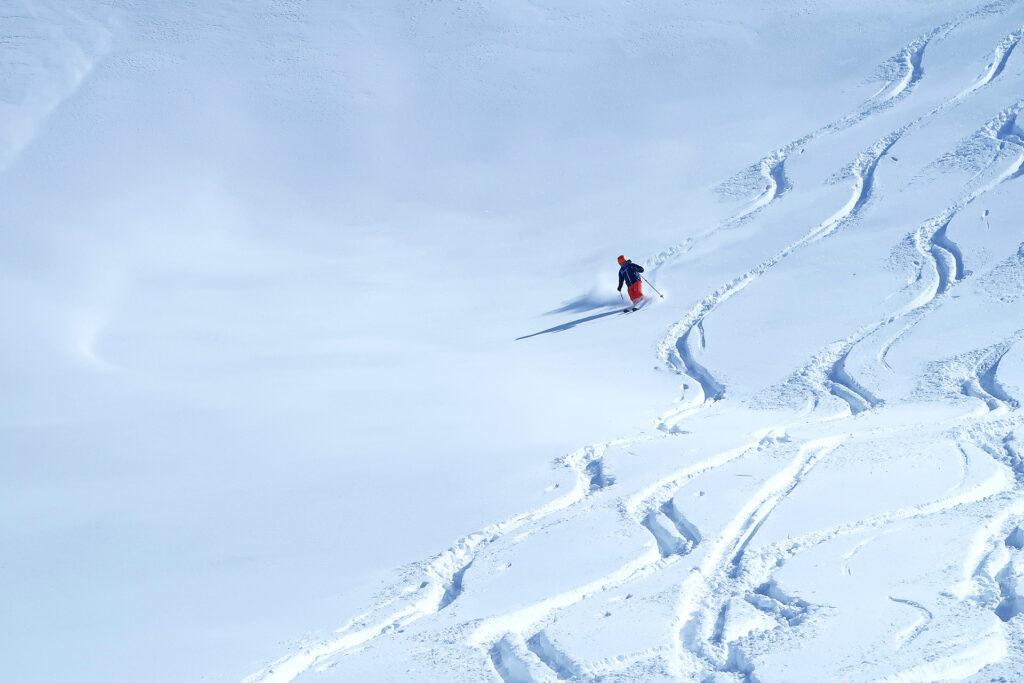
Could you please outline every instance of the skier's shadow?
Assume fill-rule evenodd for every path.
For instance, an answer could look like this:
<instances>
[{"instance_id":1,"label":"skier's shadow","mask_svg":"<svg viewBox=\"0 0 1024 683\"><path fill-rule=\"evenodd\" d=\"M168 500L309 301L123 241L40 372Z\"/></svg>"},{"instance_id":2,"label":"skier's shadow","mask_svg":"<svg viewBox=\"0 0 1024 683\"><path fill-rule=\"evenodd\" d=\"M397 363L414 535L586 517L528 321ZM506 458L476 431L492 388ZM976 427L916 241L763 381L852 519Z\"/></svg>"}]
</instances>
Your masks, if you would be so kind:
<instances>
[{"instance_id":1,"label":"skier's shadow","mask_svg":"<svg viewBox=\"0 0 1024 683\"><path fill-rule=\"evenodd\" d=\"M589 316L568 322L531 334L516 338L516 341L544 334L559 332L568 330L580 324L601 318L622 313L622 309L618 309Z\"/></svg>"}]
</instances>

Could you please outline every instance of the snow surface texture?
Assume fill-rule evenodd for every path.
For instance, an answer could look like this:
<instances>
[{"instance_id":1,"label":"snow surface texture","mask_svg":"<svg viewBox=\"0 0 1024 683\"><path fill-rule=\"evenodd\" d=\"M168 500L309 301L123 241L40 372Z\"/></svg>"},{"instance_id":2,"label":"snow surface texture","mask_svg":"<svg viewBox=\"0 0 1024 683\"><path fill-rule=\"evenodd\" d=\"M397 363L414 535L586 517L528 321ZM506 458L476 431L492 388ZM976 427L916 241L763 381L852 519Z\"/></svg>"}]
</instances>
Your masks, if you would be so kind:
<instances>
[{"instance_id":1,"label":"snow surface texture","mask_svg":"<svg viewBox=\"0 0 1024 683\"><path fill-rule=\"evenodd\" d=\"M812 2L625 6L614 2L382 3L24 3L5 5L0 194L9 210L3 240L5 413L0 577L7 593L2 668L10 680L479 681L855 681L1016 680L1024 676L1024 251L1020 227L1024 194L1024 2L859 3L825 10ZM626 315L613 288L617 254L626 252L665 295Z\"/></svg>"}]
</instances>

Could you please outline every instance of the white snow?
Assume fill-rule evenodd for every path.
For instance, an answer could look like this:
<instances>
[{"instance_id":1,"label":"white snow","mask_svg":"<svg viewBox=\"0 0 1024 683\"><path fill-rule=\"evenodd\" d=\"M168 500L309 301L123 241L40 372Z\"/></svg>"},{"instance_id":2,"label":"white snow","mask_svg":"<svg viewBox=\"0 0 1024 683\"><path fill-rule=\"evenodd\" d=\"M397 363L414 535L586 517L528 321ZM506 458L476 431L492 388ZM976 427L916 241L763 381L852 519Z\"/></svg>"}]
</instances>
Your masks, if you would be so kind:
<instances>
[{"instance_id":1,"label":"white snow","mask_svg":"<svg viewBox=\"0 0 1024 683\"><path fill-rule=\"evenodd\" d=\"M1024 194L1024 3L1011 0L884 3L497 0L493 2L7 0L0 8L0 361L5 389L0 417L0 583L4 588L0 672L10 681L797 681L1019 680L1024 673L1024 244L1020 229ZM626 316L614 287L619 253L632 257L663 294Z\"/></svg>"}]
</instances>

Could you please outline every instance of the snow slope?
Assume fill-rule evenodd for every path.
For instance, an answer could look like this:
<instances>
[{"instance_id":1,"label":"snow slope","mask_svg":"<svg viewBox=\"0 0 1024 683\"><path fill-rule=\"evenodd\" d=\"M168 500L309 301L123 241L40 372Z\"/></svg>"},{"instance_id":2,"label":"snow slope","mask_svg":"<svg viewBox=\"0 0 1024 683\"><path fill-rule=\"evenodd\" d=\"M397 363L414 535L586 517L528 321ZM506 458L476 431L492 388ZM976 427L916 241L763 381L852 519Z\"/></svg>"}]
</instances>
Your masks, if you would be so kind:
<instances>
[{"instance_id":1,"label":"snow slope","mask_svg":"<svg viewBox=\"0 0 1024 683\"><path fill-rule=\"evenodd\" d=\"M720 3L411 2L91 3L18 0L3 9L0 199L7 208L2 236L4 416L0 579L5 587L2 669L11 680L479 681L1012 680L1024 674L1024 465L1022 458L1024 247L1018 232L1024 159L1024 2L947 0L919 4ZM629 254L666 296L624 316L613 289L617 254Z\"/></svg>"}]
</instances>

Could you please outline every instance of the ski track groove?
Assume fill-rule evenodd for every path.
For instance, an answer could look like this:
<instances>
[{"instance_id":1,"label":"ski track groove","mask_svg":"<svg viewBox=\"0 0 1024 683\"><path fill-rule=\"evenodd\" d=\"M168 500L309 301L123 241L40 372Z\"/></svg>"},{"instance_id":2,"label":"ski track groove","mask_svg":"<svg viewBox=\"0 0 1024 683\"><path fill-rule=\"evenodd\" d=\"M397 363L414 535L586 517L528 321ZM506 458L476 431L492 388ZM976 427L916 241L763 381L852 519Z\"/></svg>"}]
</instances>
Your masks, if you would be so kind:
<instances>
[{"instance_id":1,"label":"ski track groove","mask_svg":"<svg viewBox=\"0 0 1024 683\"><path fill-rule=\"evenodd\" d=\"M920 603L912 600L890 596L889 599L896 603L905 605L914 609L922 615L916 623L896 635L896 650L904 648L925 631L934 618L932 612Z\"/></svg>"},{"instance_id":2,"label":"ski track groove","mask_svg":"<svg viewBox=\"0 0 1024 683\"><path fill-rule=\"evenodd\" d=\"M913 88L922 79L923 71L921 64L924 50L933 38L941 33L946 24L912 42L883 64L897 66L896 73L887 76L882 87L853 111L773 151L747 168L741 175L755 175L761 180L762 189L751 205L702 234L666 249L644 263L650 268L656 269L673 259L690 251L694 246L721 231L739 226L762 210L783 197L793 186L785 173L785 163L790 155L825 134L841 132L890 107L910 94ZM722 185L739 184L737 177ZM982 7L1001 5L1000 1ZM968 17L964 17L954 22L958 23Z\"/></svg>"},{"instance_id":3,"label":"ski track groove","mask_svg":"<svg viewBox=\"0 0 1024 683\"><path fill-rule=\"evenodd\" d=\"M741 180L743 176L757 175L761 182L761 190L750 206L700 235L667 248L644 263L655 269L688 252L696 245L720 231L736 227L785 195L793 187L785 172L785 163L791 154L800 150L809 143L827 134L841 132L893 106L909 95L924 76L923 59L925 49L936 39L942 39L957 27L975 17L998 11L1010 4L1007 0L994 0L963 13L912 41L880 65L882 72L894 72L883 75L883 85L872 95L853 111L812 131L769 153L720 187L724 193L733 185L749 185ZM970 88L952 99L958 102L996 79L1001 73L1012 51L1020 39L1023 28L1002 41L995 50L994 62L999 67L992 69Z\"/></svg>"},{"instance_id":4,"label":"ski track groove","mask_svg":"<svg viewBox=\"0 0 1024 683\"><path fill-rule=\"evenodd\" d=\"M705 461L697 463L633 495L624 507L628 515L651 532L656 542L656 548L632 560L610 573L584 585L547 598L508 614L483 620L476 628L470 639L477 647L492 652L495 645L509 638L519 639L527 631L540 628L558 612L578 603L594 594L622 586L660 570L692 551L694 546L703 540L699 531L683 518L679 524L696 537L697 541L680 552L675 546L665 547L668 543L663 536L664 530L654 531L648 524L654 509L663 513L676 492L686 481L748 453L755 444L748 445L725 451ZM816 457L812 454L810 466L798 471L792 486L776 499L746 533L740 552L772 509L794 488L819 459L823 452ZM763 449L779 444L776 438L764 437L756 444Z\"/></svg>"},{"instance_id":5,"label":"ski track groove","mask_svg":"<svg viewBox=\"0 0 1024 683\"><path fill-rule=\"evenodd\" d=\"M838 525L795 537L762 548L756 556L748 559L748 572L770 577L772 570L790 558L809 549L837 538L870 530L883 530L899 522L936 515L975 504L1004 505L1003 511L978 533L963 562L965 569L963 578L953 592L961 601L977 590L977 577L983 575L984 558L1000 533L1004 533L1008 518L1024 513L1024 499L1020 495L1024 487L1021 476L1010 476L1011 467L997 450L985 445L979 449L1004 466L988 478L965 490L963 481L950 493L929 503L914 505L870 516L858 521ZM1024 423L1016 409L1010 418L1000 418L1001 422L1012 426L1004 426L1004 432ZM846 562L867 543L875 539L877 534L860 543L843 557ZM901 647L906 645L924 630L923 626L903 640ZM962 428L963 436L968 439L972 427ZM1001 448L1010 452L1005 436Z\"/></svg>"},{"instance_id":6,"label":"ski track groove","mask_svg":"<svg viewBox=\"0 0 1024 683\"><path fill-rule=\"evenodd\" d=\"M447 550L426 562L413 565L405 571L417 580L408 580L406 589L396 598L385 600L374 609L335 632L334 636L305 646L298 652L277 660L260 672L245 679L244 683L287 683L327 658L355 649L382 635L400 630L424 617L434 614L451 605L461 593L463 576L481 550L511 532L531 523L536 523L579 502L611 485L614 481L604 471L601 458L608 447L630 441L621 440L578 449L559 461L576 473L576 484L573 491L535 510L525 512L461 538ZM386 610L409 594L418 595L408 605L396 607L383 616L372 620L374 610Z\"/></svg>"},{"instance_id":7,"label":"ski track groove","mask_svg":"<svg viewBox=\"0 0 1024 683\"><path fill-rule=\"evenodd\" d=\"M961 100L983 87L988 85L1001 75L1011 54L1024 36L1024 26L1008 35L994 50L992 60L988 66L987 72L981 76L977 82L958 96L957 101Z\"/></svg>"},{"instance_id":8,"label":"ski track groove","mask_svg":"<svg viewBox=\"0 0 1024 683\"><path fill-rule=\"evenodd\" d=\"M947 236L948 226L956 215L979 198L1007 181L1024 175L1024 142L1017 133L1016 116L1024 105L1023 99L989 121L977 135L997 141L1000 146L1013 145L1019 149L1016 160L994 180L984 184L965 194L938 216L925 222L908 238L923 260L931 264L935 275L916 298L894 315L864 329L847 342L847 347L841 356L829 369L827 375L830 391L849 405L851 413L856 414L875 407L883 403L855 380L845 368L845 362L854 347L883 327L917 313L897 334L885 342L875 355L881 365L892 371L886 357L894 345L940 304L953 285L965 279L968 275L959 246ZM947 101L894 134L898 138L908 129L948 106L953 101ZM925 279L919 275L917 281Z\"/></svg>"},{"instance_id":9,"label":"ski track groove","mask_svg":"<svg viewBox=\"0 0 1024 683\"><path fill-rule=\"evenodd\" d=\"M683 319L673 325L658 346L659 356L668 367L679 374L688 376L703 389L703 399L696 404L686 404L667 413L658 420L661 428L669 432L678 420L692 413L694 409L705 407L716 402L725 395L726 387L694 359L689 342L691 330L698 325L702 325L706 317L731 297L739 293L785 258L802 247L824 239L858 217L870 198L878 162L909 128L908 124L878 141L858 156L847 170L856 178L849 201L845 205L798 240L785 247L758 265L720 287L697 303Z\"/></svg>"},{"instance_id":10,"label":"ski track groove","mask_svg":"<svg viewBox=\"0 0 1024 683\"><path fill-rule=\"evenodd\" d=\"M726 526L710 548L700 564L683 583L678 601L676 625L673 629L675 675L682 678L696 676L708 663L713 670L722 671L728 664L728 652L714 642L715 628L725 602L735 590L727 590L728 584L736 582L735 567L741 561L750 541L775 509L784 501L823 457L841 445L841 440L835 437L811 441L799 447L796 456L781 470L771 477Z\"/></svg>"},{"instance_id":11,"label":"ski track groove","mask_svg":"<svg viewBox=\"0 0 1024 683\"><path fill-rule=\"evenodd\" d=\"M976 136L994 141L999 147L1000 151L1008 146L1016 147L1018 151L1017 158L993 180L983 184L962 196L941 214L921 225L911 238L916 249L925 260L930 260L935 272L934 291L924 290L913 307L920 313L882 345L877 355L879 362L885 367L891 370L887 357L894 346L929 313L953 285L965 279L969 274L965 267L961 250L948 236L948 228L953 219L964 209L979 198L1008 181L1021 177L1024 166L1024 142L1017 133L1017 116L1024 106L1024 100L1020 100L986 123Z\"/></svg>"},{"instance_id":12,"label":"ski track groove","mask_svg":"<svg viewBox=\"0 0 1024 683\"><path fill-rule=\"evenodd\" d=\"M722 303L741 291L797 249L824 239L858 217L871 197L879 161L905 134L964 98L963 93L946 100L919 117L889 133L859 155L839 176L851 174L855 181L850 199L837 212L806 234L751 270L720 287L695 305L681 321L672 326L659 346L659 356L669 368L694 380L703 390L703 400L672 410L660 419L663 429L670 431L678 420L714 403L725 395L726 386L717 380L707 368L696 361L689 342L692 326L699 324ZM1020 101L988 124L984 133L1005 145L1016 145L1020 150L1017 161L995 181L975 191L946 211L929 237L930 246L928 256L940 271L938 252L946 252L954 259L958 282L964 275L962 255L946 235L946 226L960 210L1002 182L1024 175L1024 141L1016 133L1016 114L1022 107ZM905 48L900 58L906 68L899 82L882 100L882 104L862 107L861 114L849 116L822 129L844 129L869 115L889 106L909 93L923 75L922 61L925 48L934 37L951 31L960 22L948 22ZM829 377L839 397L856 413L878 405L878 400L868 394L840 367L833 367ZM785 158L786 149L800 147L818 136L816 131L765 158ZM969 92L975 92L995 78L996 74ZM654 268L665 261L655 257ZM885 363L887 350L878 357ZM991 3L983 8L999 6L1003 3Z\"/></svg>"},{"instance_id":13,"label":"ski track groove","mask_svg":"<svg viewBox=\"0 0 1024 683\"><path fill-rule=\"evenodd\" d=\"M658 346L659 356L665 364L679 374L690 377L703 389L703 398L696 406L688 405L666 414L660 421L664 428L671 429L674 423L691 412L694 407L705 407L718 401L725 393L726 389L706 368L695 360L689 344L691 330L724 302L744 289L797 249L824 238L855 217L866 203L872 185L871 180L879 158L895 143L898 136L888 137L877 143L859 157L852 168L858 179L850 199L845 206L795 242L789 245L742 275L721 286L696 304L682 320L673 325Z\"/></svg>"},{"instance_id":14,"label":"ski track groove","mask_svg":"<svg viewBox=\"0 0 1024 683\"><path fill-rule=\"evenodd\" d=\"M1008 339L985 349L981 352L971 368L961 380L960 390L963 395L982 401L990 412L999 415L1016 410L1020 407L1018 400L1011 396L997 379L999 364L1015 343L1024 337L1024 329L1016 333Z\"/></svg>"},{"instance_id":15,"label":"ski track groove","mask_svg":"<svg viewBox=\"0 0 1024 683\"><path fill-rule=\"evenodd\" d=\"M777 442L773 437L765 437L756 442L725 451L670 475L631 496L622 506L626 517L647 529L655 540L655 549L631 560L621 567L606 575L584 585L547 598L502 616L485 620L477 626L471 640L479 647L490 647L513 634L517 637L551 619L554 614L575 604L598 592L606 591L647 576L673 563L692 551L703 539L701 533L671 504L675 493L687 482L704 473L747 454L754 446L767 447ZM666 526L655 520L657 516L664 517L676 530L676 536Z\"/></svg>"},{"instance_id":16,"label":"ski track groove","mask_svg":"<svg viewBox=\"0 0 1024 683\"><path fill-rule=\"evenodd\" d=\"M827 374L831 392L835 395L849 404L851 414L855 415L883 404L881 400L876 397L852 378L845 368L845 363L854 344L849 344L847 349L843 352L837 361L832 365Z\"/></svg>"},{"instance_id":17,"label":"ski track groove","mask_svg":"<svg viewBox=\"0 0 1024 683\"><path fill-rule=\"evenodd\" d=\"M538 677L533 673L531 664L527 657L528 649L525 643L516 642L505 636L488 650L488 655L494 669L504 683L542 683L545 677Z\"/></svg>"},{"instance_id":18,"label":"ski track groove","mask_svg":"<svg viewBox=\"0 0 1024 683\"><path fill-rule=\"evenodd\" d=\"M585 676L580 666L552 643L548 637L545 631L541 630L527 641L527 648L545 665L554 672L556 678L560 680L566 680L583 681L592 680L592 677Z\"/></svg>"},{"instance_id":19,"label":"ski track groove","mask_svg":"<svg viewBox=\"0 0 1024 683\"><path fill-rule=\"evenodd\" d=\"M793 538L764 550L763 557L758 559L757 564L772 564L780 557L790 557L796 553L839 537L860 533L869 530L882 529L895 523L917 518L936 515L958 507L993 499L1011 490L1011 486L1007 477L1000 472L970 489L923 504L910 506L870 516L864 519L831 527Z\"/></svg>"},{"instance_id":20,"label":"ski track groove","mask_svg":"<svg viewBox=\"0 0 1024 683\"><path fill-rule=\"evenodd\" d=\"M720 599L713 605L704 607L702 611L692 608L693 596L679 614L691 617L684 621L680 633L689 628L689 642L684 646L684 635L677 638L675 650L681 663L675 673L679 676L694 675L702 663L718 671L730 671L728 657L732 652L726 643L716 642L713 627L708 635L707 623L718 624L722 612L713 612L719 602L722 606L733 596L746 592L750 601L751 586L761 584L752 592L765 594L764 586L773 586L771 575L784 561L813 547L840 537L888 527L898 522L938 514L965 506L986 501L993 502L1011 496L1011 503L996 531L988 530L985 538L997 535L1010 514L1024 511L1024 500L1014 495L1022 486L1014 486L1006 475L1009 466L966 490L956 490L929 503L911 506L870 516L864 519L813 532L764 547L752 556L739 552L730 553L732 568L728 575L735 583L729 588L718 587L714 594ZM709 563L716 565L720 576L726 563L722 560L721 543L731 537L724 534L716 548L717 558L711 555L701 568L700 575L707 576L703 566ZM805 458L801 461L798 478L802 479L816 463ZM859 544L843 558L847 561L866 544L878 536L873 536ZM696 574L687 579L689 583L703 581L703 588L706 593L708 579L702 579ZM751 532L737 549L744 550L753 536ZM802 620L801 616L787 618L791 625L796 625ZM898 428L894 431L918 428L912 425ZM819 445L811 441L800 450ZM787 487L787 496L795 487L796 482ZM766 521L766 515L756 524L757 528ZM826 446L825 450L840 447L837 441L833 447ZM704 638L699 638L702 622ZM858 435L852 432L846 436L853 438ZM687 653L694 658L687 662ZM690 670L686 669L685 662L690 664ZM999 462L1003 462L998 456L993 456ZM789 598L795 605L797 599ZM962 481L958 489L964 489ZM804 603L803 612L808 606ZM715 616L713 623L709 618Z\"/></svg>"}]
</instances>

